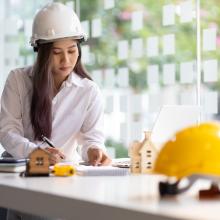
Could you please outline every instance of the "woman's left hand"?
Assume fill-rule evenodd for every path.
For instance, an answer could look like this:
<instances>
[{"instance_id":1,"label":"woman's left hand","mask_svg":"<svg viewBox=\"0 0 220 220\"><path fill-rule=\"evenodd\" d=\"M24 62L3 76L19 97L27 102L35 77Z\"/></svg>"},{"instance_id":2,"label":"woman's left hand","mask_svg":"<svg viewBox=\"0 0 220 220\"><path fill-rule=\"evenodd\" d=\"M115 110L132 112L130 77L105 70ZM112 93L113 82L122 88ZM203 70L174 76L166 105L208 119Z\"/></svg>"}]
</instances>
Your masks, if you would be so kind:
<instances>
[{"instance_id":1,"label":"woman's left hand","mask_svg":"<svg viewBox=\"0 0 220 220\"><path fill-rule=\"evenodd\" d=\"M109 156L101 149L93 147L89 148L87 153L88 155L89 164L93 165L94 166L102 166L109 165L111 162L111 160Z\"/></svg>"}]
</instances>

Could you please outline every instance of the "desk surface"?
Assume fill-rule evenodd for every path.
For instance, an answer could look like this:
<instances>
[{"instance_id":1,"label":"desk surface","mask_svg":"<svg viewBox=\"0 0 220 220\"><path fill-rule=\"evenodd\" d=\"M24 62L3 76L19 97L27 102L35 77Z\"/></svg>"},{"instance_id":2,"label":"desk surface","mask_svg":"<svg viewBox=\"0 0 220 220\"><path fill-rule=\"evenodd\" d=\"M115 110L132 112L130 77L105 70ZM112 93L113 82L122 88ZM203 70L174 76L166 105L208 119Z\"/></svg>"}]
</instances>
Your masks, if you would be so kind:
<instances>
[{"instance_id":1,"label":"desk surface","mask_svg":"<svg viewBox=\"0 0 220 220\"><path fill-rule=\"evenodd\" d=\"M119 220L124 219L129 220L164 219L220 219L220 201L199 201L192 189L190 193L181 195L173 199L160 200L157 188L158 182L161 177L157 176L138 175L134 176L108 177L83 177L79 176L67 177L37 177L22 178L15 174L6 174L0 173L0 206L14 209L34 214L53 217L60 217L66 219L85 219L87 218L99 220ZM200 185L207 185L207 182L200 182Z\"/></svg>"}]
</instances>

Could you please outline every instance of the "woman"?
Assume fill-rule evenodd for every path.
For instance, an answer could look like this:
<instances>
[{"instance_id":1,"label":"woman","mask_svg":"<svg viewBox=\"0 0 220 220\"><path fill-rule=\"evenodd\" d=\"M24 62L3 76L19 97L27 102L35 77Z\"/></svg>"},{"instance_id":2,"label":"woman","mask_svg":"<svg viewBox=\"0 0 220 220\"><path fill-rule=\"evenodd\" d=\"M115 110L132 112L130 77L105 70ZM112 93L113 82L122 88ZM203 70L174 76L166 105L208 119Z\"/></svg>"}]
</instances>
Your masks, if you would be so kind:
<instances>
[{"instance_id":1,"label":"woman","mask_svg":"<svg viewBox=\"0 0 220 220\"><path fill-rule=\"evenodd\" d=\"M74 161L78 159L76 148L77 144L82 144L82 158L92 165L106 165L110 163L110 159L105 152L103 130L103 105L101 95L99 89L86 72L81 63L81 55L80 42L86 39L81 27L80 22L77 16L71 9L60 3L51 3L38 12L35 17L32 29L32 33L31 44L37 53L36 63L31 67L21 68L13 70L9 75L5 85L1 100L0 127L0 141L8 154L16 158L20 158L27 157L36 147L41 146L50 153L50 163L54 164L61 161L62 159ZM23 220L46 219L42 217L33 216L15 211L8 210L7 220L21 219ZM42 145L42 135L52 140L56 148Z\"/></svg>"},{"instance_id":2,"label":"woman","mask_svg":"<svg viewBox=\"0 0 220 220\"><path fill-rule=\"evenodd\" d=\"M77 155L76 148L77 144L82 145L82 159L93 165L105 165L110 163L110 159L105 152L103 130L103 105L101 95L99 89L86 72L81 63L81 57L80 42L85 41L85 36L83 32L77 15L68 7L60 3L51 3L38 12L33 23L31 44L37 53L36 63L31 67L22 68L11 71L6 82L1 101L0 126L0 141L6 151L14 157L19 158L27 157L33 150L41 144L43 135L52 140L56 148L48 146L42 145L51 155L51 164L55 164L63 159L68 160L77 160Z\"/></svg>"}]
</instances>

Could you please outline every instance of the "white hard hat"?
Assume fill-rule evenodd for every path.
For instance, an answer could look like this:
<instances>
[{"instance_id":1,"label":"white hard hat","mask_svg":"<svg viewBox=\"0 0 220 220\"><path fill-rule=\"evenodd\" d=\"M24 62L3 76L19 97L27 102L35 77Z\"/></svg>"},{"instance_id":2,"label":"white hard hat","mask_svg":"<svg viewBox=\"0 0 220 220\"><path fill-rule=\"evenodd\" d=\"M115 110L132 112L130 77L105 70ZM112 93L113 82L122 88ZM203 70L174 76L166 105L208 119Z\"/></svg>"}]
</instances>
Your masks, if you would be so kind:
<instances>
[{"instance_id":1,"label":"white hard hat","mask_svg":"<svg viewBox=\"0 0 220 220\"><path fill-rule=\"evenodd\" d=\"M86 40L86 36L83 30L82 29L78 16L76 14L71 8L66 6L61 3L50 3L41 9L36 15L33 22L32 31L32 36L30 42L33 47L37 47L37 41L39 40L52 41L56 39L68 37L72 37L76 39Z\"/></svg>"}]
</instances>

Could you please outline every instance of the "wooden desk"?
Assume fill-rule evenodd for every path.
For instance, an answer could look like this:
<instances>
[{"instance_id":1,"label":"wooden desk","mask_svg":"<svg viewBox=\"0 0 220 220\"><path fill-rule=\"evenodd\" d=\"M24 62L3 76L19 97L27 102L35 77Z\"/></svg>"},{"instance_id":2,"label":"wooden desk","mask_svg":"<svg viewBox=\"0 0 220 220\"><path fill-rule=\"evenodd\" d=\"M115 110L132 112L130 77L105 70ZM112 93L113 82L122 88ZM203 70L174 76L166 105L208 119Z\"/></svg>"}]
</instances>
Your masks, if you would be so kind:
<instances>
[{"instance_id":1,"label":"wooden desk","mask_svg":"<svg viewBox=\"0 0 220 220\"><path fill-rule=\"evenodd\" d=\"M0 173L0 206L5 207L29 213L51 217L58 217L71 220L75 219L118 220L128 220L185 219L220 219L220 201L209 201L203 202L199 201L193 193L183 194L175 199L167 200L160 200L157 190L157 187L160 177L156 176L146 176L142 175L136 176L106 177L82 177L78 176L68 177L44 177L38 178L34 177L24 178L19 177L18 174L4 174Z\"/></svg>"}]
</instances>

